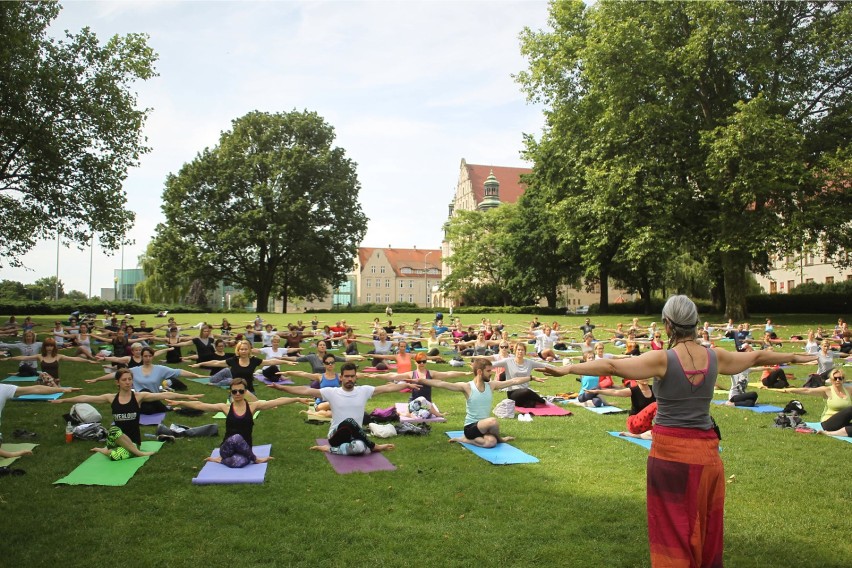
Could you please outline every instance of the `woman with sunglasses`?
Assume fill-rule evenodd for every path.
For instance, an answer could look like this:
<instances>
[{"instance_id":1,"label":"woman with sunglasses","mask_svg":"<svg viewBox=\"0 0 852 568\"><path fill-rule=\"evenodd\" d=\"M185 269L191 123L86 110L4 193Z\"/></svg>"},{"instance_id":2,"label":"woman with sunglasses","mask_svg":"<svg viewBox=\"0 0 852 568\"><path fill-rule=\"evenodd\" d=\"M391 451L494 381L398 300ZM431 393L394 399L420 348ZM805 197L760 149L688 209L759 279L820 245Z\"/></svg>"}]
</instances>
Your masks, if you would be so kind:
<instances>
[{"instance_id":1,"label":"woman with sunglasses","mask_svg":"<svg viewBox=\"0 0 852 568\"><path fill-rule=\"evenodd\" d=\"M845 377L842 369L832 369L829 374L830 385L826 386L813 388L785 388L781 392L805 395L822 396L826 400L824 409L821 418L822 433L831 436L852 436L852 388L844 386Z\"/></svg>"},{"instance_id":2,"label":"woman with sunglasses","mask_svg":"<svg viewBox=\"0 0 852 568\"><path fill-rule=\"evenodd\" d=\"M253 416L256 411L269 409L288 404L297 403L310 403L311 399L304 398L282 397L266 401L250 401L246 399L248 385L244 379L239 377L234 379L230 386L231 403L208 404L194 401L178 400L167 400L173 406L180 406L192 409L213 412L223 412L226 416L226 429L220 449L220 457L207 457L206 461L219 463L231 468L240 468L253 463L263 463L272 459L271 457L263 458L256 457L252 451L253 435Z\"/></svg>"},{"instance_id":3,"label":"woman with sunglasses","mask_svg":"<svg viewBox=\"0 0 852 568\"><path fill-rule=\"evenodd\" d=\"M293 377L303 378L311 380L310 388L318 389L328 387L341 387L339 374L335 372L334 366L337 361L335 357L327 353L323 359L323 364L325 368L322 373L309 373L295 370L279 372L279 376L286 378ZM331 417L331 411L330 404L320 398L313 400L314 408L310 413L317 414L328 417Z\"/></svg>"}]
</instances>

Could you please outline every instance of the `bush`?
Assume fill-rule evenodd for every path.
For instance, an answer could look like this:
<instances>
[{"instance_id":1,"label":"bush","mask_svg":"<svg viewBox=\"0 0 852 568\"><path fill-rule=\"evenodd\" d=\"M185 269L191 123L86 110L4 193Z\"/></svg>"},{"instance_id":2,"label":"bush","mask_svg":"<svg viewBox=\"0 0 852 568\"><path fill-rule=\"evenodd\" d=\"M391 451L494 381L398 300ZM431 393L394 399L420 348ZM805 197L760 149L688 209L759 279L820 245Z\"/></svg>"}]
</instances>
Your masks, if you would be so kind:
<instances>
[{"instance_id":1,"label":"bush","mask_svg":"<svg viewBox=\"0 0 852 568\"><path fill-rule=\"evenodd\" d=\"M87 313L103 314L106 309L118 313L143 314L156 313L162 310L168 310L173 312L192 313L206 313L207 309L194 306L153 304L145 304L129 301L113 302L93 299L82 301L67 300L51 301L16 301L0 300L0 315L68 315L75 311Z\"/></svg>"},{"instance_id":2,"label":"bush","mask_svg":"<svg viewBox=\"0 0 852 568\"><path fill-rule=\"evenodd\" d=\"M779 294L764 294L747 296L747 305L749 313L764 313L768 314L783 313L834 314L832 315L849 314L852 310L852 293L845 292L843 293L801 293Z\"/></svg>"}]
</instances>

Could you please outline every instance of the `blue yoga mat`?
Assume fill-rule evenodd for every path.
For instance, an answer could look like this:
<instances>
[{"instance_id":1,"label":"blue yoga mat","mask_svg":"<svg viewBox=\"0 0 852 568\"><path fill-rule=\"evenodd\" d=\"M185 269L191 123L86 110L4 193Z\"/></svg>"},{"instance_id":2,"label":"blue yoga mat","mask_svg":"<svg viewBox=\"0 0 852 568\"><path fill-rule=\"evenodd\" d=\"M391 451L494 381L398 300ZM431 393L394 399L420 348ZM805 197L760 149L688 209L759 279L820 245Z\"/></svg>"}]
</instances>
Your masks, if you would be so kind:
<instances>
[{"instance_id":1,"label":"blue yoga mat","mask_svg":"<svg viewBox=\"0 0 852 568\"><path fill-rule=\"evenodd\" d=\"M63 396L64 393L54 393L50 394L31 394L19 396L11 399L17 401L26 401L49 400L55 400Z\"/></svg>"},{"instance_id":2,"label":"blue yoga mat","mask_svg":"<svg viewBox=\"0 0 852 568\"><path fill-rule=\"evenodd\" d=\"M38 377L34 376L30 377L21 377L16 375L12 375L4 379L0 382L6 383L27 382L36 382Z\"/></svg>"},{"instance_id":3,"label":"blue yoga mat","mask_svg":"<svg viewBox=\"0 0 852 568\"><path fill-rule=\"evenodd\" d=\"M498 465L529 463L538 463L539 459L524 452L506 443L500 443L492 448L483 448L470 444L465 443L461 445L479 457L493 464ZM449 431L445 434L451 438L463 437L463 431Z\"/></svg>"},{"instance_id":4,"label":"blue yoga mat","mask_svg":"<svg viewBox=\"0 0 852 568\"><path fill-rule=\"evenodd\" d=\"M729 407L732 408L746 410L758 413L776 413L783 412L783 408L772 405L768 405L758 404L753 407L739 406ZM727 400L712 400L713 404L718 405L724 405Z\"/></svg>"},{"instance_id":5,"label":"blue yoga mat","mask_svg":"<svg viewBox=\"0 0 852 568\"><path fill-rule=\"evenodd\" d=\"M823 431L821 423L817 422L809 422L805 424L809 427L814 429L818 431ZM852 437L844 436L829 436L832 438L847 442L852 443Z\"/></svg>"},{"instance_id":6,"label":"blue yoga mat","mask_svg":"<svg viewBox=\"0 0 852 568\"><path fill-rule=\"evenodd\" d=\"M606 405L601 407L587 407L583 406L582 408L589 411L602 415L607 414L616 414L620 413L627 412L626 410L615 406ZM578 400L576 399L564 400L559 403L563 405L567 405L571 402L575 402Z\"/></svg>"},{"instance_id":7,"label":"blue yoga mat","mask_svg":"<svg viewBox=\"0 0 852 568\"><path fill-rule=\"evenodd\" d=\"M619 432L614 432L610 431L608 434L618 439L638 445L650 451L652 441L639 438L630 437L626 436L621 436Z\"/></svg>"}]
</instances>

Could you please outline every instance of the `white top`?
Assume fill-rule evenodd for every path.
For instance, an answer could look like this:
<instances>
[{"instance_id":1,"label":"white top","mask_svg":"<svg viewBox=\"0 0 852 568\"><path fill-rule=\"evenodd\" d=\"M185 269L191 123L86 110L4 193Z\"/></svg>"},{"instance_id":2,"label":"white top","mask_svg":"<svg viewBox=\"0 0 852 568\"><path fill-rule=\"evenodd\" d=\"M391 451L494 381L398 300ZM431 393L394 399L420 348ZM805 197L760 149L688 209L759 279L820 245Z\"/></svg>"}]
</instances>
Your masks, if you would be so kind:
<instances>
[{"instance_id":1,"label":"white top","mask_svg":"<svg viewBox=\"0 0 852 568\"><path fill-rule=\"evenodd\" d=\"M14 385L4 384L0 384L0 418L2 418L2 412L4 408L6 401L14 397L18 387Z\"/></svg>"},{"instance_id":2,"label":"white top","mask_svg":"<svg viewBox=\"0 0 852 568\"><path fill-rule=\"evenodd\" d=\"M321 397L331 405L332 419L329 431L329 437L334 432L340 423L348 418L352 418L360 426L362 426L366 402L372 397L375 387L368 385L363 385L359 386L355 386L352 391L346 391L341 387L326 387L320 389Z\"/></svg>"},{"instance_id":3,"label":"white top","mask_svg":"<svg viewBox=\"0 0 852 568\"><path fill-rule=\"evenodd\" d=\"M545 350L550 349L558 342L558 334L551 330L550 334L546 335L543 331L538 330L534 330L536 345L535 343L536 352L540 353Z\"/></svg>"}]
</instances>

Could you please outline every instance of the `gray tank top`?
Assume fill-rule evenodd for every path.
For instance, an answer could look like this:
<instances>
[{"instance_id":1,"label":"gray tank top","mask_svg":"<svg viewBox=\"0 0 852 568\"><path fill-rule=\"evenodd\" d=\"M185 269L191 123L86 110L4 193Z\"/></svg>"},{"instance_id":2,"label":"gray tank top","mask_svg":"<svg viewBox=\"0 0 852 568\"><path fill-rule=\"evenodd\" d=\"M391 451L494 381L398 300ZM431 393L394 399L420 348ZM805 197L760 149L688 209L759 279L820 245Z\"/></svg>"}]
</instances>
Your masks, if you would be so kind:
<instances>
[{"instance_id":1,"label":"gray tank top","mask_svg":"<svg viewBox=\"0 0 852 568\"><path fill-rule=\"evenodd\" d=\"M655 380L654 392L658 403L658 409L655 422L663 426L708 430L713 427L709 412L710 403L713 397L717 374L717 361L715 352L707 348L708 364L703 382L694 384L690 382L674 350L667 350L667 370L662 379Z\"/></svg>"}]
</instances>

